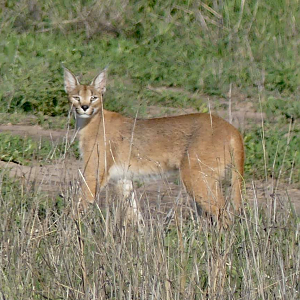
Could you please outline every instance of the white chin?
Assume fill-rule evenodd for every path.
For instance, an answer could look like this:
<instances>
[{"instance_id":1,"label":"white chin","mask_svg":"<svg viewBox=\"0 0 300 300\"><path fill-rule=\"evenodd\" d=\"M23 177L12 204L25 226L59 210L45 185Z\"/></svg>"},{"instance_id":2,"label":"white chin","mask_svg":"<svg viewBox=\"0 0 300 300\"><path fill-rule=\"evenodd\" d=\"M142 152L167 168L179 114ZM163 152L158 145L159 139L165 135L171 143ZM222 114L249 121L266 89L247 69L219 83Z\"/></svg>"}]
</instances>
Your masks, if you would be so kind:
<instances>
[{"instance_id":1,"label":"white chin","mask_svg":"<svg viewBox=\"0 0 300 300\"><path fill-rule=\"evenodd\" d=\"M76 115L78 118L87 119L91 117L91 115L83 114L76 114Z\"/></svg>"}]
</instances>

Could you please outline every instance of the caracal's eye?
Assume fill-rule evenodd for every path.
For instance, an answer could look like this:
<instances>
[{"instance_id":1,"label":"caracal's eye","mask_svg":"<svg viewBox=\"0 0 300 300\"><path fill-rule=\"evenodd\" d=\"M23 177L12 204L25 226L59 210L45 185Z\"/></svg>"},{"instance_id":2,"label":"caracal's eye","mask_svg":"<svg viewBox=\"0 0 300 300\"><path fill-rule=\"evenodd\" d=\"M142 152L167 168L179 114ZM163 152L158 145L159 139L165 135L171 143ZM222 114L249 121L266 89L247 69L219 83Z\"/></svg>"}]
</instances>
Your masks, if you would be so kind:
<instances>
[{"instance_id":1,"label":"caracal's eye","mask_svg":"<svg viewBox=\"0 0 300 300\"><path fill-rule=\"evenodd\" d=\"M80 97L78 96L72 96L73 100L78 101L80 101Z\"/></svg>"},{"instance_id":2,"label":"caracal's eye","mask_svg":"<svg viewBox=\"0 0 300 300\"><path fill-rule=\"evenodd\" d=\"M99 99L98 98L97 96L96 96L91 96L90 100L93 102Z\"/></svg>"}]
</instances>

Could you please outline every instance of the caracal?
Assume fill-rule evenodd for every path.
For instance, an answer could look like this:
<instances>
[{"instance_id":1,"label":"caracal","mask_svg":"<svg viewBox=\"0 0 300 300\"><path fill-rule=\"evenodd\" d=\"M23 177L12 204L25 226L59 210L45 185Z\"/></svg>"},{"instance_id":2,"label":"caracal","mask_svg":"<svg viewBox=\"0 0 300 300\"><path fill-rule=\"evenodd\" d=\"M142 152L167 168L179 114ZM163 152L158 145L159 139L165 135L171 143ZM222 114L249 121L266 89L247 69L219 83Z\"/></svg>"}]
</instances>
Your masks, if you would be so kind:
<instances>
[{"instance_id":1,"label":"caracal","mask_svg":"<svg viewBox=\"0 0 300 300\"><path fill-rule=\"evenodd\" d=\"M127 117L115 112L108 111L103 108L103 96L106 89L106 82L107 74L106 70L97 75L89 85L80 84L77 78L65 67L64 72L64 82L69 101L75 113L79 130L79 145L83 157L85 182L82 187L83 195L80 205L85 209L89 203L93 203L97 193L105 187L110 179L121 180L129 180L141 176L148 176L164 174L174 170L178 170L182 181L188 193L205 212L217 219L224 216L228 217L227 206L221 191L220 184L227 168L231 171L232 203L235 211L238 212L241 206L241 192L244 163L244 149L242 136L236 128L218 116L204 113L199 113L169 117L146 119L135 119Z\"/></svg>"}]
</instances>

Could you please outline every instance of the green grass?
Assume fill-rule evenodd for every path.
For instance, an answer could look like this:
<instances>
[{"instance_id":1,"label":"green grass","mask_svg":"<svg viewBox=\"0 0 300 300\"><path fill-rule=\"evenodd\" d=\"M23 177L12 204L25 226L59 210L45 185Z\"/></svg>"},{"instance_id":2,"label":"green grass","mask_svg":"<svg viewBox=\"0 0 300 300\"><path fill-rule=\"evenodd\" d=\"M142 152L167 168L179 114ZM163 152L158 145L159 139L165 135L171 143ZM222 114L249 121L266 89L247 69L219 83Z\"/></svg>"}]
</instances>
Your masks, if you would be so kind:
<instances>
[{"instance_id":1,"label":"green grass","mask_svg":"<svg viewBox=\"0 0 300 300\"><path fill-rule=\"evenodd\" d=\"M57 141L50 141L46 139L35 140L29 137L25 138L18 135L14 135L7 133L0 133L0 160L7 162L14 162L18 164L25 165L29 165L33 163L46 164L56 160L60 157L67 151L69 156L75 159L79 157L78 143L73 143L71 146L66 144L65 142Z\"/></svg>"},{"instance_id":2,"label":"green grass","mask_svg":"<svg viewBox=\"0 0 300 300\"><path fill-rule=\"evenodd\" d=\"M85 76L88 81L100 70L108 65L111 88L107 94L106 103L108 108L132 114L139 98L145 104L160 104L174 106L187 106L186 99L179 91L177 96L166 94L164 98L147 90L147 85L174 87L180 87L185 91L202 93L210 95L226 95L231 83L251 95L256 94L257 88L263 86L267 93L279 93L284 95L296 92L299 84L299 65L297 56L299 52L298 37L296 30L299 22L299 8L294 2L276 1L271 6L263 2L246 2L242 12L241 3L229 1L217 5L207 1L214 13L195 2L142 2L137 5L130 2L124 5L118 17L116 11L117 3L103 2L103 15L110 6L110 14L102 18L118 29L118 34L110 34L101 29L101 19L86 17L89 30L85 27L83 22L71 22L80 17L79 11L92 11L97 4L92 2L82 3L47 1L45 5L38 3L31 6L24 0L19 4L11 0L2 9L1 51L0 62L2 82L0 92L3 111L13 111L17 109L35 113L40 112L55 116L67 112L67 105L63 89L61 62L77 73L90 72ZM199 100L195 102L188 102L189 106L199 107ZM199 13L206 18L206 26L201 22Z\"/></svg>"},{"instance_id":3,"label":"green grass","mask_svg":"<svg viewBox=\"0 0 300 300\"><path fill-rule=\"evenodd\" d=\"M298 125L292 124L290 126L283 124L265 124L264 128L259 127L251 128L253 129L245 134L245 144L247 156L245 166L246 174L250 175L253 178L260 179L267 178L270 176L274 178L286 179L289 183L294 182L299 182L300 178L300 159L299 146L300 142L299 131L300 129Z\"/></svg>"}]
</instances>

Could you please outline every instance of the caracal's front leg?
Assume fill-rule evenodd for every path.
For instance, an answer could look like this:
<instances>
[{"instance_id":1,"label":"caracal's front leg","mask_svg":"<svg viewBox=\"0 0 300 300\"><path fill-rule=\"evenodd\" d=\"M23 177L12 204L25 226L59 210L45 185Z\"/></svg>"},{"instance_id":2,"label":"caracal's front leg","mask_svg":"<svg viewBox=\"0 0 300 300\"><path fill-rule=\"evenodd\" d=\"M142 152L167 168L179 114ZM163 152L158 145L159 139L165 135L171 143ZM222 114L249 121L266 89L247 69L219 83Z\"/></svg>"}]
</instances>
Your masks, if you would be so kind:
<instances>
[{"instance_id":1,"label":"caracal's front leg","mask_svg":"<svg viewBox=\"0 0 300 300\"><path fill-rule=\"evenodd\" d=\"M99 163L94 163L91 161L85 164L84 172L84 176L82 186L82 197L79 204L81 210L86 210L89 204L90 204L94 203L97 192L103 189L106 185L108 181L107 171L106 173L103 165Z\"/></svg>"}]
</instances>

